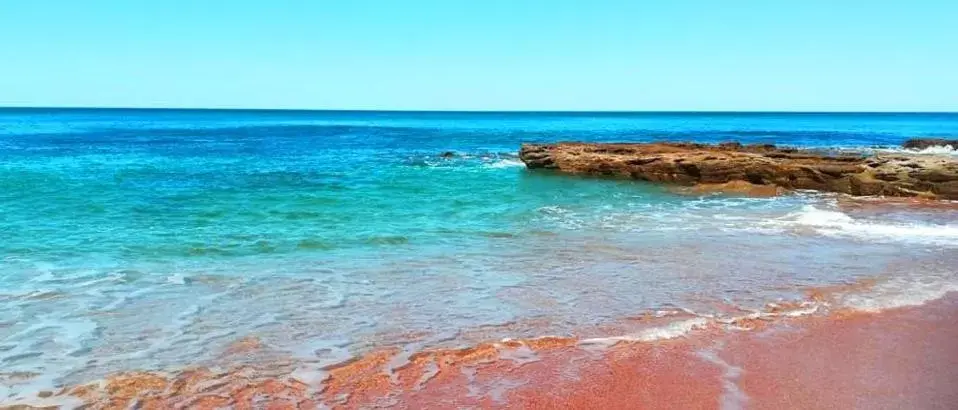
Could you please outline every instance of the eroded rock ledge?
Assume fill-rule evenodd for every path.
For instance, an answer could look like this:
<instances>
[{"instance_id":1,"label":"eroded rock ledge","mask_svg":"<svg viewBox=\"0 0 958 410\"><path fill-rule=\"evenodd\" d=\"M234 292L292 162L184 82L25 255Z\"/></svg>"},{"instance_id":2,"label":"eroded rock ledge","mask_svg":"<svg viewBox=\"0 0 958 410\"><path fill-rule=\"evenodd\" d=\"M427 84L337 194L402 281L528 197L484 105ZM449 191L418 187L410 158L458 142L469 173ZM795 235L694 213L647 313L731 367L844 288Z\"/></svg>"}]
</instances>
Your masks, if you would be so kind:
<instances>
[{"instance_id":1,"label":"eroded rock ledge","mask_svg":"<svg viewBox=\"0 0 958 410\"><path fill-rule=\"evenodd\" d=\"M922 197L958 200L958 162L954 157L941 156L893 154L868 156L856 155L830 155L809 151L777 148L773 145L742 145L736 142L713 145L686 143L649 143L645 144L583 143L568 142L553 144L523 144L519 156L529 169L549 169L572 174L620 177L690 186L750 185L780 189L808 189L864 196Z\"/></svg>"}]
</instances>

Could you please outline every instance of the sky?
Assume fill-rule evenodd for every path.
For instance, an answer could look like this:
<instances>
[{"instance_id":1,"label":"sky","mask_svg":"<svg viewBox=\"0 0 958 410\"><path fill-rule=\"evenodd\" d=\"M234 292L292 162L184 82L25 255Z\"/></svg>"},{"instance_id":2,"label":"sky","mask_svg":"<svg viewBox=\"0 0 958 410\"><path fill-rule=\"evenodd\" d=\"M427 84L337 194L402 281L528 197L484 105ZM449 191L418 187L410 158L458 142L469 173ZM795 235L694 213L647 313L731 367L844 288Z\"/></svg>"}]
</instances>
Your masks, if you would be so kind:
<instances>
[{"instance_id":1,"label":"sky","mask_svg":"<svg viewBox=\"0 0 958 410\"><path fill-rule=\"evenodd\" d=\"M0 106L44 106L447 110L608 110L831 111L958 111L958 1L804 0L789 1L689 0L659 1L623 0L532 1L390 0L285 1L281 0L186 1L98 0L0 0Z\"/></svg>"}]
</instances>

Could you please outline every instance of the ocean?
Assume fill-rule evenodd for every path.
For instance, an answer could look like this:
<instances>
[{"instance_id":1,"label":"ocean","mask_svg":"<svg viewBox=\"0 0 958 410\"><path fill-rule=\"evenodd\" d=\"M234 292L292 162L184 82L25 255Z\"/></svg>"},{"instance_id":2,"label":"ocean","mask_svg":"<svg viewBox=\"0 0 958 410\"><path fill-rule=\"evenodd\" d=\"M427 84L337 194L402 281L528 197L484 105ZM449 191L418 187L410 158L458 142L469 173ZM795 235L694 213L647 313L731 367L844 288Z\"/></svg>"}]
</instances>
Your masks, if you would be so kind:
<instances>
[{"instance_id":1,"label":"ocean","mask_svg":"<svg viewBox=\"0 0 958 410\"><path fill-rule=\"evenodd\" d=\"M192 366L221 367L291 360L317 372L384 348L398 350L386 370L402 367L411 355L429 349L462 347L505 338L532 338L550 335L598 340L639 334L641 340L671 336L685 325L648 329L627 319L649 312L679 311L702 318L719 318L733 311L755 311L771 303L801 300L809 288L875 284L839 298L848 307L871 310L922 303L958 289L958 217L952 208L886 206L825 193L799 192L772 198L680 194L664 186L635 181L580 178L526 170L516 155L521 142L584 141L618 142L671 141L766 143L827 150L894 151L908 137L958 136L958 114L699 113L495 113L71 109L0 109L0 379L0 404L28 402L40 392L91 382L122 371L175 371ZM262 348L239 356L228 354L238 343L253 340Z\"/></svg>"}]
</instances>

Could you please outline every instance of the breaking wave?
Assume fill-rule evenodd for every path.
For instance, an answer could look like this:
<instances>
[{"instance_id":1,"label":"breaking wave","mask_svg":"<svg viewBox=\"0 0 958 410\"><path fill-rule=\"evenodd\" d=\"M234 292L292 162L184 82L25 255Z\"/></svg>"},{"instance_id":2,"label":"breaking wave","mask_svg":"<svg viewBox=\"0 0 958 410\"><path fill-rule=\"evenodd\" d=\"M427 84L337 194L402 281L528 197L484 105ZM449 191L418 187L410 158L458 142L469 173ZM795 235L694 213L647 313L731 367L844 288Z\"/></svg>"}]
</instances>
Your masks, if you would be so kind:
<instances>
[{"instance_id":1,"label":"breaking wave","mask_svg":"<svg viewBox=\"0 0 958 410\"><path fill-rule=\"evenodd\" d=\"M866 240L873 240L897 242L907 242L951 246L958 246L958 224L936 224L916 222L910 223L899 223L884 221L873 221L862 219L857 219L840 211L821 209L811 205L805 205L801 210L766 222L764 227L769 227L795 231L812 231L818 234L829 236L850 237Z\"/></svg>"},{"instance_id":2,"label":"breaking wave","mask_svg":"<svg viewBox=\"0 0 958 410\"><path fill-rule=\"evenodd\" d=\"M875 151L879 153L902 153L907 154L930 155L937 155L958 156L958 147L954 147L950 145L943 145L945 146L936 145L921 149L893 148L876 149Z\"/></svg>"}]
</instances>

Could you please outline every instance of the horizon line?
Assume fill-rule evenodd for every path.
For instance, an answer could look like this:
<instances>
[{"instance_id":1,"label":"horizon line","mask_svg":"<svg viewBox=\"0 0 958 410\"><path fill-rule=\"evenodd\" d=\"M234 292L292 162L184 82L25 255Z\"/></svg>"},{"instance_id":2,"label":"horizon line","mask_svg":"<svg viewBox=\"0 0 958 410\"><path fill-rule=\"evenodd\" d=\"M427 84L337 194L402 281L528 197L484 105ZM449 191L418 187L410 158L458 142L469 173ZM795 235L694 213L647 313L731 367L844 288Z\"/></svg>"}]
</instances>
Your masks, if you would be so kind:
<instances>
[{"instance_id":1,"label":"horizon line","mask_svg":"<svg viewBox=\"0 0 958 410\"><path fill-rule=\"evenodd\" d=\"M864 111L842 110L825 111L783 110L592 110L536 110L532 109L512 110L490 109L405 109L335 108L268 108L246 107L148 107L126 106L6 106L0 105L0 110L117 110L140 111L238 111L286 112L371 113L456 113L495 114L520 113L591 114L645 114L684 114L703 113L726 114L875 114L958 114L958 111Z\"/></svg>"}]
</instances>

